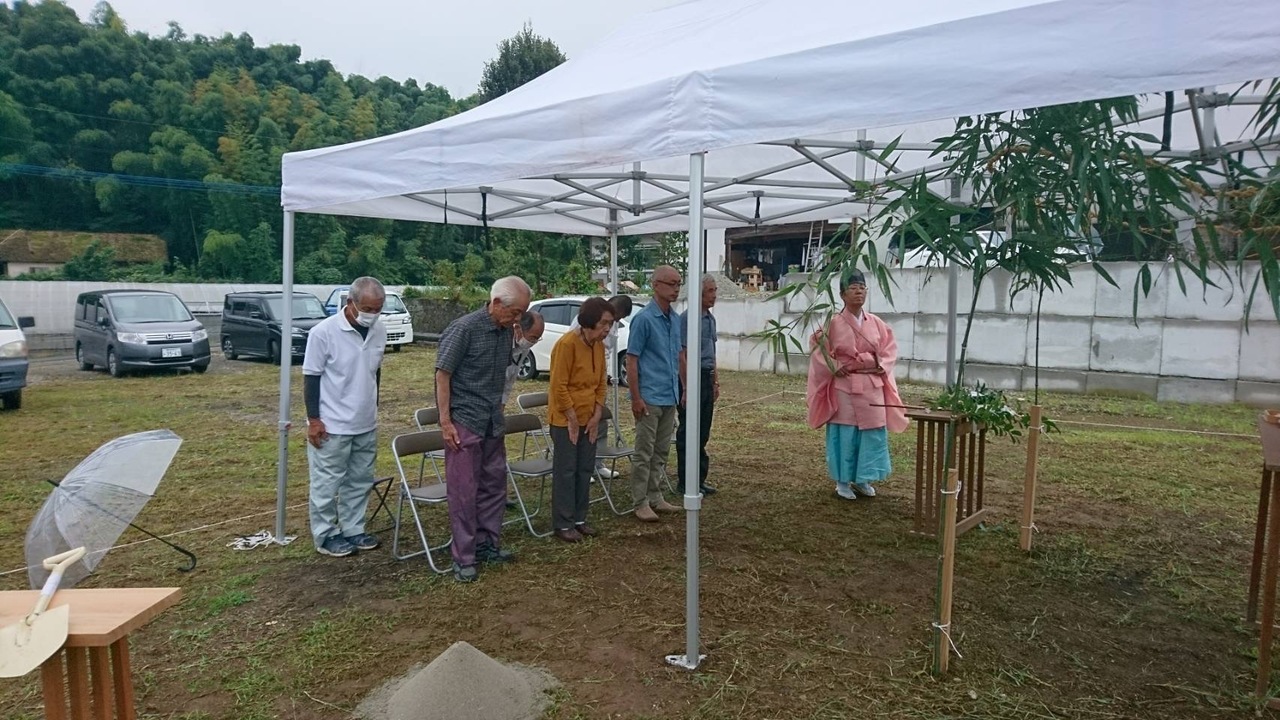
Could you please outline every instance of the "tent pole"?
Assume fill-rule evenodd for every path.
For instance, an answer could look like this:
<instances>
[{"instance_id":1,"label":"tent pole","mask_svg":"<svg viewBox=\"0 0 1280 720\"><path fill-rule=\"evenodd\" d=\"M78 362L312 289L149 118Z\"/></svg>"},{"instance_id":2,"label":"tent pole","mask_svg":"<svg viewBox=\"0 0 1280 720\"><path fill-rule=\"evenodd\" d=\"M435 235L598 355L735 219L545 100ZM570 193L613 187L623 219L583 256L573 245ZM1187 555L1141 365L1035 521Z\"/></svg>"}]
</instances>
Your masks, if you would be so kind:
<instances>
[{"instance_id":1,"label":"tent pole","mask_svg":"<svg viewBox=\"0 0 1280 720\"><path fill-rule=\"evenodd\" d=\"M620 294L620 285L618 261L618 234L617 230L618 214L616 209L610 209L609 214L610 229L609 233L610 247L610 282L613 296ZM621 377L620 373L618 348L614 347L613 357L609 359L609 363L612 368L612 376L614 380L612 398L612 424L615 436L615 445L622 446L619 417L619 386Z\"/></svg>"},{"instance_id":2,"label":"tent pole","mask_svg":"<svg viewBox=\"0 0 1280 720\"><path fill-rule=\"evenodd\" d=\"M688 357L684 382L686 405L686 421L683 428L686 442L684 507L686 511L686 650L684 655L666 656L667 663L690 670L696 669L704 656L699 654L699 517L701 505L699 452L693 451L700 443L701 378L700 345L702 315L701 298L702 253L698 249L703 229L703 188L705 156L700 153L690 154L689 191L690 241L687 245L687 275L685 282L687 297L687 320L685 327Z\"/></svg>"},{"instance_id":3,"label":"tent pole","mask_svg":"<svg viewBox=\"0 0 1280 720\"><path fill-rule=\"evenodd\" d=\"M279 419L278 423L279 437L277 483L277 500L275 538L277 542L283 541L285 534L288 449L288 435L290 428L290 390L292 355L292 311L294 244L294 234L295 212L285 211L283 222L283 235L282 278L284 306L287 310L281 319ZM284 342L289 342L291 347L285 348Z\"/></svg>"}]
</instances>

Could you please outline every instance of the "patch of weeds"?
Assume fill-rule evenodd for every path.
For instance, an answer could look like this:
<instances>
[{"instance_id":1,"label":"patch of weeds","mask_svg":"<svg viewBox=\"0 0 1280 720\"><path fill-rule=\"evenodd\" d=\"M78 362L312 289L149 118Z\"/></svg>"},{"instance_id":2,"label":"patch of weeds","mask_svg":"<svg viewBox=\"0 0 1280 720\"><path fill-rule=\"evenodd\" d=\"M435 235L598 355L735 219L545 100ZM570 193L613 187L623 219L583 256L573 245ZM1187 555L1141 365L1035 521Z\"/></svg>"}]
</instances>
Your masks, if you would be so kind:
<instances>
[{"instance_id":1,"label":"patch of weeds","mask_svg":"<svg viewBox=\"0 0 1280 720\"><path fill-rule=\"evenodd\" d=\"M235 589L229 589L212 598L209 603L209 607L206 613L206 618L216 617L227 610L244 605L254 600L253 596L245 590Z\"/></svg>"},{"instance_id":2,"label":"patch of weeds","mask_svg":"<svg viewBox=\"0 0 1280 720\"><path fill-rule=\"evenodd\" d=\"M230 680L226 687L234 696L237 709L237 717L243 720L264 720L274 717L271 707L274 701L283 691L284 686L276 671L277 660L256 655L247 656L244 670ZM263 652L273 652L273 647L263 647Z\"/></svg>"},{"instance_id":3,"label":"patch of weeds","mask_svg":"<svg viewBox=\"0 0 1280 720\"><path fill-rule=\"evenodd\" d=\"M1042 539L1033 555L1046 576L1056 580L1075 582L1098 579L1107 572L1107 563L1098 548L1091 546L1081 535L1070 533Z\"/></svg>"}]
</instances>

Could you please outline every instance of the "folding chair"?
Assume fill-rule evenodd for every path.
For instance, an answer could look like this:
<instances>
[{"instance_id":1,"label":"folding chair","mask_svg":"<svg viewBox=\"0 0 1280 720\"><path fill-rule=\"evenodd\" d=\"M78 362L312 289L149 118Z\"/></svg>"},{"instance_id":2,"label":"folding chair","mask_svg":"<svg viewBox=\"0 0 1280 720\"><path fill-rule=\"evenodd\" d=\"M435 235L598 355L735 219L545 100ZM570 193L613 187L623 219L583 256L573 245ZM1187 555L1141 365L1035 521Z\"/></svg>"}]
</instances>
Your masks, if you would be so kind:
<instances>
[{"instance_id":1,"label":"folding chair","mask_svg":"<svg viewBox=\"0 0 1280 720\"><path fill-rule=\"evenodd\" d=\"M538 408L546 407L548 404L548 393L544 391L542 392L524 393L517 396L517 405L523 413L527 413ZM540 427L538 432L546 446L550 447L550 439L545 427Z\"/></svg>"},{"instance_id":2,"label":"folding chair","mask_svg":"<svg viewBox=\"0 0 1280 720\"><path fill-rule=\"evenodd\" d=\"M609 406L604 406L599 431L599 437L606 441L597 445L597 463L608 463L610 469L617 475L617 462L622 459L632 460L635 452L633 447L623 445L620 434L616 434L613 444L608 441L608 433L613 416ZM606 500L612 512L618 515L624 515L633 511L635 506L620 510L613 500L609 488L610 479L596 473L596 484L602 489L602 496L590 501L593 503Z\"/></svg>"},{"instance_id":3,"label":"folding chair","mask_svg":"<svg viewBox=\"0 0 1280 720\"><path fill-rule=\"evenodd\" d=\"M505 417L506 435L522 434L524 442L521 453L521 459L514 461L508 460L508 472L510 485L515 492L517 507L530 533L536 537L544 537L550 535L552 531L539 532L533 527L532 518L541 512L547 479L551 477L553 469L550 446L537 438L547 438L541 419L529 412ZM519 479L541 479L539 486L538 503L533 512L529 511L519 487ZM528 442L530 437L534 438L536 452L532 458L528 454Z\"/></svg>"},{"instance_id":4,"label":"folding chair","mask_svg":"<svg viewBox=\"0 0 1280 720\"><path fill-rule=\"evenodd\" d=\"M415 411L414 416L415 423L420 431L432 429L439 425L439 410L435 407L424 407ZM444 461L444 449L426 454L423 458L424 467L427 459L431 460L436 476L440 482L445 482L441 467ZM423 470L420 469L420 477Z\"/></svg>"},{"instance_id":5,"label":"folding chair","mask_svg":"<svg viewBox=\"0 0 1280 720\"><path fill-rule=\"evenodd\" d=\"M408 433L397 436L391 442L400 480L400 485L395 516L392 551L394 558L404 560L425 554L433 572L444 574L451 570L451 565L439 566L434 559L433 552L449 548L452 541L451 534L443 544L433 546L429 543L417 505L447 505L446 485L442 482L424 484L422 475L426 463L421 463L416 487L411 485L404 466L404 459L427 454L444 448L443 432L439 430L432 430ZM407 499L422 549L411 553L401 554L399 544L404 505Z\"/></svg>"}]
</instances>

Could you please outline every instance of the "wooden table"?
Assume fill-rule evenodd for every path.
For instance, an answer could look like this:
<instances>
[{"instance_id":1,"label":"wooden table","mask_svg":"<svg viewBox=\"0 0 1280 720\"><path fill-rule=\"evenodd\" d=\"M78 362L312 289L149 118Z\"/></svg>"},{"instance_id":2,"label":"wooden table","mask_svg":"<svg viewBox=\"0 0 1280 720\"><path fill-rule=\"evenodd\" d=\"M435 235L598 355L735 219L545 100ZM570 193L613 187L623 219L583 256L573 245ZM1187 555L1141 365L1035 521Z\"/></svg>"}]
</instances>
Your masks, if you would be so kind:
<instances>
[{"instance_id":1,"label":"wooden table","mask_svg":"<svg viewBox=\"0 0 1280 720\"><path fill-rule=\"evenodd\" d=\"M133 589L75 589L58 591L49 607L71 605L68 638L62 649L42 664L41 671L46 720L107 720L112 717L113 698L116 719L136 720L128 647L128 634L146 624L180 600L180 588L137 588ZM0 591L0 626L19 621L34 609L39 591ZM66 702L68 689L70 696L70 716Z\"/></svg>"}]
</instances>

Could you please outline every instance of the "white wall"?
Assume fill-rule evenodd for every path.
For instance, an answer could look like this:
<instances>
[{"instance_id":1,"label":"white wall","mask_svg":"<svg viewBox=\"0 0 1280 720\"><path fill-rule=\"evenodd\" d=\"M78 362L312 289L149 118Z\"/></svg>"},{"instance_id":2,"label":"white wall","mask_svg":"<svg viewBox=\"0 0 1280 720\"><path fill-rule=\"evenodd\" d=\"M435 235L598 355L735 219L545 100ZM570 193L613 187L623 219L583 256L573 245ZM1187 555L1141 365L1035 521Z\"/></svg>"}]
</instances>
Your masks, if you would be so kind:
<instances>
[{"instance_id":1,"label":"white wall","mask_svg":"<svg viewBox=\"0 0 1280 720\"><path fill-rule=\"evenodd\" d=\"M1126 390L1168 400L1280 404L1280 328L1265 298L1254 304L1246 331L1243 293L1225 276L1212 277L1220 287L1201 289L1192 277L1185 297L1170 270L1158 276L1149 296L1139 298L1136 323L1133 314L1133 286L1140 264L1118 263L1106 266L1120 287L1112 287L1087 265L1072 269L1072 284L1058 293L1045 295L1041 309L1039 346L1040 388L1082 391L1102 389ZM1005 389L1030 389L1035 381L1036 334L1035 296L1026 292L1010 299L1008 276L991 277L979 294L968 350L968 376ZM900 343L899 377L936 384L945 380L947 288L945 270L897 269L892 302L872 283L867 306L891 324ZM717 360L727 369L804 372L807 360L802 354L776 355L766 342L749 336L765 328L770 320L792 323L813 300L812 295L796 296L784 303L762 295L717 302L720 337ZM962 335L972 296L968 273L961 273L957 335ZM808 338L809 328L796 333L797 337Z\"/></svg>"}]
</instances>

